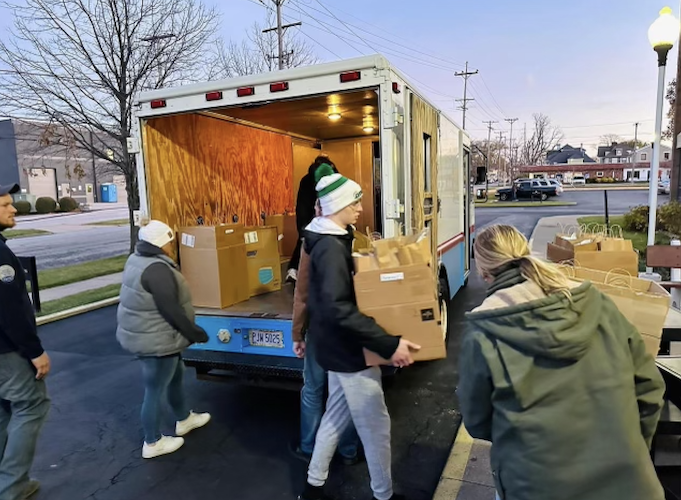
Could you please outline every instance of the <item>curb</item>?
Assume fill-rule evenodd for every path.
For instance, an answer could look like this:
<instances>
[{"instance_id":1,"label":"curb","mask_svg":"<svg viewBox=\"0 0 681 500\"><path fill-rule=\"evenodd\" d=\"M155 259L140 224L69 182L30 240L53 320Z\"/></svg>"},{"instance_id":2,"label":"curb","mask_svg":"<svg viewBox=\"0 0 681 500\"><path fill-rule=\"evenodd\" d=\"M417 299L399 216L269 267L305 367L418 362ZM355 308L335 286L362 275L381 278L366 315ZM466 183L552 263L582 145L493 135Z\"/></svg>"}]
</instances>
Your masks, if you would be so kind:
<instances>
[{"instance_id":1,"label":"curb","mask_svg":"<svg viewBox=\"0 0 681 500\"><path fill-rule=\"evenodd\" d=\"M433 500L456 500L461 488L474 441L466 429L462 421L459 426L456 437L451 449L449 457L442 472Z\"/></svg>"},{"instance_id":2,"label":"curb","mask_svg":"<svg viewBox=\"0 0 681 500\"><path fill-rule=\"evenodd\" d=\"M561 207L576 206L578 202L562 202L551 204L545 204L537 203L533 205L528 205L521 203L517 204L511 203L502 203L488 205L486 204L476 204L475 206L476 210L479 209L513 208L548 208Z\"/></svg>"},{"instance_id":3,"label":"curb","mask_svg":"<svg viewBox=\"0 0 681 500\"><path fill-rule=\"evenodd\" d=\"M51 323L96 310L118 304L119 300L119 296L118 296L88 304L67 310L36 318L36 322L37 326L40 326Z\"/></svg>"}]
</instances>

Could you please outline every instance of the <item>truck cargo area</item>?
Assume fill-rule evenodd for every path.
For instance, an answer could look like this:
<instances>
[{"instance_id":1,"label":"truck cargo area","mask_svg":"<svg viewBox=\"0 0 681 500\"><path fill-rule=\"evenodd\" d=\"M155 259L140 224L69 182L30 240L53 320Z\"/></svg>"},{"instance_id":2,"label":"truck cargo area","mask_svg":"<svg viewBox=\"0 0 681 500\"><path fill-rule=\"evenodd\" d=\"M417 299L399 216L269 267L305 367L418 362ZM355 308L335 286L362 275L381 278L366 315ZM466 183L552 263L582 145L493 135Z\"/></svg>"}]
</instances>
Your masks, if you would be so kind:
<instances>
[{"instance_id":1,"label":"truck cargo area","mask_svg":"<svg viewBox=\"0 0 681 500\"><path fill-rule=\"evenodd\" d=\"M357 181L364 190L364 213L358 224L361 229L380 230L380 166L378 140L379 120L377 88L322 95L301 99L261 102L243 106L150 118L143 122L144 156L150 212L152 217L167 221L170 227L239 222L249 226L264 225L263 216L294 212L299 183L316 157L322 152L328 154L341 173Z\"/></svg>"}]
</instances>

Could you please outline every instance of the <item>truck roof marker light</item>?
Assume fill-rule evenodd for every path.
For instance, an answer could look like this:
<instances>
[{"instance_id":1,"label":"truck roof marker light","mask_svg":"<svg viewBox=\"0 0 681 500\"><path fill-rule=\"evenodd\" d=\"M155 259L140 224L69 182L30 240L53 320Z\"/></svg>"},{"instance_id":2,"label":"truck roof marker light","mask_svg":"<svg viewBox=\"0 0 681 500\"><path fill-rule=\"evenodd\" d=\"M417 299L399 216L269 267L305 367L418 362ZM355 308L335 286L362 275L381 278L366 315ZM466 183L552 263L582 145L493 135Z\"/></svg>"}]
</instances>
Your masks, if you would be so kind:
<instances>
[{"instance_id":1,"label":"truck roof marker light","mask_svg":"<svg viewBox=\"0 0 681 500\"><path fill-rule=\"evenodd\" d=\"M152 109L165 108L166 106L166 100L164 99L160 99L158 100L153 100L150 102L150 106Z\"/></svg>"},{"instance_id":2,"label":"truck roof marker light","mask_svg":"<svg viewBox=\"0 0 681 500\"><path fill-rule=\"evenodd\" d=\"M237 96L240 97L244 97L251 96L255 95L255 88L253 87L243 87L245 88L241 88L237 89Z\"/></svg>"},{"instance_id":3,"label":"truck roof marker light","mask_svg":"<svg viewBox=\"0 0 681 500\"><path fill-rule=\"evenodd\" d=\"M401 93L401 87L399 83L397 82L393 82L392 85L392 89L393 93L397 94Z\"/></svg>"},{"instance_id":4,"label":"truck roof marker light","mask_svg":"<svg viewBox=\"0 0 681 500\"><path fill-rule=\"evenodd\" d=\"M223 99L223 92L219 91L215 91L213 92L209 92L205 94L205 97L206 101L214 101Z\"/></svg>"},{"instance_id":5,"label":"truck roof marker light","mask_svg":"<svg viewBox=\"0 0 681 500\"><path fill-rule=\"evenodd\" d=\"M279 83L274 83L270 85L270 92L275 93L273 92L278 92L285 91L289 90L289 83L287 82L277 82Z\"/></svg>"},{"instance_id":6,"label":"truck roof marker light","mask_svg":"<svg viewBox=\"0 0 681 500\"><path fill-rule=\"evenodd\" d=\"M359 71L354 71L352 72L348 72L340 74L340 81L341 83L345 83L362 80L361 79L361 72Z\"/></svg>"}]
</instances>

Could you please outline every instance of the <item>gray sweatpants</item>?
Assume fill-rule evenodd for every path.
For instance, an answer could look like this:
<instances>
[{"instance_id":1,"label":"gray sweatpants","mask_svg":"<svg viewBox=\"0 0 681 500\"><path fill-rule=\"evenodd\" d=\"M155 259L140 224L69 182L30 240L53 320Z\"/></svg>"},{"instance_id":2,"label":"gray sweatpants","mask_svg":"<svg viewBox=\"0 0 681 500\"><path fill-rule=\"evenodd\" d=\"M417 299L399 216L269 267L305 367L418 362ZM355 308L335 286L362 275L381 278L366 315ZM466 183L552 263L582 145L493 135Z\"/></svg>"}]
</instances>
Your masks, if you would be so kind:
<instances>
[{"instance_id":1,"label":"gray sweatpants","mask_svg":"<svg viewBox=\"0 0 681 500\"><path fill-rule=\"evenodd\" d=\"M364 447L371 480L371 487L376 500L389 500L393 494L391 471L391 424L384 397L381 380L381 371L379 367L373 367L357 373L328 372L329 394L326 409L317 434L314 450L308 472L308 483L314 486L323 486L328 478L329 467L336 450L340 437L352 420Z\"/></svg>"}]
</instances>

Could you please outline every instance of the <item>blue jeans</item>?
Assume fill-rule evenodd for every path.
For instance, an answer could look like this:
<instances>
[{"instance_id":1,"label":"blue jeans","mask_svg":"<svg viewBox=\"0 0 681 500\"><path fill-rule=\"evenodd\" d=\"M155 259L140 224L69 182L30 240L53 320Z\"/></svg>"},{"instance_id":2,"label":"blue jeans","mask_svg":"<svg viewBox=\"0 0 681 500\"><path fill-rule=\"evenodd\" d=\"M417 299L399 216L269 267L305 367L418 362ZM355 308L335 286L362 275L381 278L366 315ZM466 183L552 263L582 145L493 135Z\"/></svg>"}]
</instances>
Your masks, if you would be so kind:
<instances>
[{"instance_id":1,"label":"blue jeans","mask_svg":"<svg viewBox=\"0 0 681 500\"><path fill-rule=\"evenodd\" d=\"M141 362L145 389L144 399L141 412L141 417L145 442L151 444L157 442L162 436L160 429L161 423L162 402L166 397L177 421L185 420L189 416L190 412L186 405L183 385L184 365L180 355L164 357L143 357L139 358Z\"/></svg>"},{"instance_id":2,"label":"blue jeans","mask_svg":"<svg viewBox=\"0 0 681 500\"><path fill-rule=\"evenodd\" d=\"M44 381L35 380L36 373L30 361L15 352L0 354L0 499L21 499L29 478L29 474L33 461L38 437L49 410L50 403Z\"/></svg>"},{"instance_id":3,"label":"blue jeans","mask_svg":"<svg viewBox=\"0 0 681 500\"><path fill-rule=\"evenodd\" d=\"M309 336L304 361L304 385L301 392L301 437L300 448L303 453L311 455L314 449L316 436L319 429L324 411L324 400L328 377L326 371L316 362L315 346L311 344ZM350 425L340 440L338 450L340 455L346 458L355 458L358 452L359 439L354 425Z\"/></svg>"}]
</instances>

